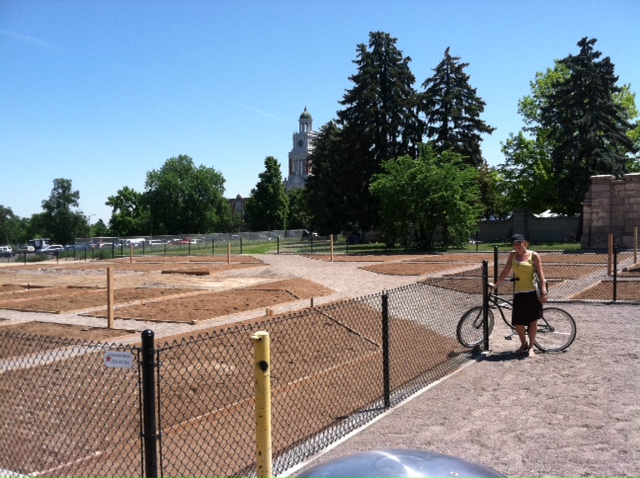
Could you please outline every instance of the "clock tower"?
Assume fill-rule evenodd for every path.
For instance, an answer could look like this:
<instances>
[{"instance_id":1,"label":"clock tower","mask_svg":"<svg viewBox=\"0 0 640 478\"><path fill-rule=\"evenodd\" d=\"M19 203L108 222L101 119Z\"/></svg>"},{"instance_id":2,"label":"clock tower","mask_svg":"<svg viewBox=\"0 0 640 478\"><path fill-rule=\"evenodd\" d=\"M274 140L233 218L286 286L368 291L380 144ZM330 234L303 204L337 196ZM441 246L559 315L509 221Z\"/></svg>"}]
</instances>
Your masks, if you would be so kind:
<instances>
[{"instance_id":1,"label":"clock tower","mask_svg":"<svg viewBox=\"0 0 640 478\"><path fill-rule=\"evenodd\" d=\"M312 126L313 119L306 107L299 118L299 131L293 134L293 148L289 153L288 157L289 161L289 173L288 177L285 181L285 187L286 191L303 188L307 178L311 173L310 169L309 156L313 149L312 142L316 135Z\"/></svg>"}]
</instances>

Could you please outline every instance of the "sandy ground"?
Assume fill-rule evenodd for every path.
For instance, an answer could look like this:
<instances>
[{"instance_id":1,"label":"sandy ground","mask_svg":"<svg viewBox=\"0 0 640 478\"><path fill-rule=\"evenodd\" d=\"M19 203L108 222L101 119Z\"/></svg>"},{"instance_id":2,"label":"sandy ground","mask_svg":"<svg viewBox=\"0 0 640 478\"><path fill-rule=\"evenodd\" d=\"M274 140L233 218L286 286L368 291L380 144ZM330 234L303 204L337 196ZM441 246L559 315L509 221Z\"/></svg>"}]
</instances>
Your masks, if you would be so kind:
<instances>
[{"instance_id":1,"label":"sandy ground","mask_svg":"<svg viewBox=\"0 0 640 478\"><path fill-rule=\"evenodd\" d=\"M360 451L395 448L416 449L447 454L482 464L510 476L640 476L640 307L632 305L561 304L576 319L578 326L577 339L567 352L559 354L538 354L532 357L521 358L512 353L518 342L505 340L504 330L497 327L491 337L491 352L441 382L417 395L356 434L310 462L301 470L291 471L300 477L310 467Z\"/></svg>"}]
</instances>

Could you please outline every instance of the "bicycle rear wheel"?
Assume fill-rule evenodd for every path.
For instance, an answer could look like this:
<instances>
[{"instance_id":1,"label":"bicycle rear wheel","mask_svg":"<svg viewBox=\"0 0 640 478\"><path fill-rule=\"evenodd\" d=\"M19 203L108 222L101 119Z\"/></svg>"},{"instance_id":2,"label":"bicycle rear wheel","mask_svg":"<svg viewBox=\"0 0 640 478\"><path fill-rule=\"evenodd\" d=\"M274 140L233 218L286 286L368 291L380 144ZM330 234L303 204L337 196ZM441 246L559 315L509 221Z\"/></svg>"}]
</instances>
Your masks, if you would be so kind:
<instances>
[{"instance_id":1,"label":"bicycle rear wheel","mask_svg":"<svg viewBox=\"0 0 640 478\"><path fill-rule=\"evenodd\" d=\"M457 326L457 337L459 342L466 347L473 347L481 343L484 337L483 334L483 309L481 306L477 306L464 313ZM490 308L488 312L489 334L492 332L494 324L494 318L493 313Z\"/></svg>"},{"instance_id":2,"label":"bicycle rear wheel","mask_svg":"<svg viewBox=\"0 0 640 478\"><path fill-rule=\"evenodd\" d=\"M543 309L541 317L538 321L535 345L538 349L548 352L559 352L568 348L575 339L577 331L575 321L570 314L561 309L551 307Z\"/></svg>"}]
</instances>

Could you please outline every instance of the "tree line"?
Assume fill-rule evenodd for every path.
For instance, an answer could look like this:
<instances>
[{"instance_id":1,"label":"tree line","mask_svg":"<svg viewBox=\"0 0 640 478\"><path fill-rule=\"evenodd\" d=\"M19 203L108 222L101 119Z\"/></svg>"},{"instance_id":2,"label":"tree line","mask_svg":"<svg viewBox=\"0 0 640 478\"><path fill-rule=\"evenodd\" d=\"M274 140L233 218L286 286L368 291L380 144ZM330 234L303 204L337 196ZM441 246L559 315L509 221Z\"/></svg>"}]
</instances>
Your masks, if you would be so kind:
<instances>
[{"instance_id":1,"label":"tree line","mask_svg":"<svg viewBox=\"0 0 640 478\"><path fill-rule=\"evenodd\" d=\"M17 243L32 237L50 237L65 245L76 237L149 235L305 228L325 234L354 233L379 229L388 244L445 249L468 241L481 218L506 218L514 209L527 209L538 213L549 209L565 215L578 215L592 175L640 172L640 127L634 93L629 85L619 85L611 59L595 49L596 39L582 38L577 44L579 53L554 61L554 67L537 74L530 84L531 92L517 103L525 124L521 132L511 133L502 146L505 163L490 168L481 151L482 136L495 130L480 118L486 105L472 85L464 63L447 48L441 61L417 89L410 58L397 48L397 39L384 32L370 32L368 44L356 45L355 73L349 77L352 87L345 91L335 118L320 127L310 159L311 173L304 189L285 192L280 163L269 155L241 215L235 214L224 195L224 176L213 168L195 164L186 154L167 159L161 168L147 173L144 193L125 186L105 202L113 211L108 225L94 224L79 209L79 191L73 191L71 179L56 179L50 197L42 202L43 212L26 219L16 217L9 208L0 205L0 242Z\"/></svg>"}]
</instances>

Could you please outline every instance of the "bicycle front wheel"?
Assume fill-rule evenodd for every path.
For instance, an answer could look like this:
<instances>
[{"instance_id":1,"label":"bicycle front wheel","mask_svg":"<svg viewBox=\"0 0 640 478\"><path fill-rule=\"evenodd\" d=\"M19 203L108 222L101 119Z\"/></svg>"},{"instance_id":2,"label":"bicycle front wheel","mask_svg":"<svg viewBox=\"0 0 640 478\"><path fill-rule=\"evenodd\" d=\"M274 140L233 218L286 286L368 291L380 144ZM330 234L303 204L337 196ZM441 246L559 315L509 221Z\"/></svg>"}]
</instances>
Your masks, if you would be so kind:
<instances>
[{"instance_id":1,"label":"bicycle front wheel","mask_svg":"<svg viewBox=\"0 0 640 478\"><path fill-rule=\"evenodd\" d=\"M548 352L559 352L568 348L575 339L577 330L575 321L570 314L561 309L552 307L543 309L541 317L538 321L535 345L538 349Z\"/></svg>"},{"instance_id":2,"label":"bicycle front wheel","mask_svg":"<svg viewBox=\"0 0 640 478\"><path fill-rule=\"evenodd\" d=\"M483 332L483 309L481 306L477 306L464 313L457 326L457 337L459 342L466 347L473 347L481 343L484 337ZM489 335L493 329L494 321L493 313L490 308L488 312Z\"/></svg>"}]
</instances>

